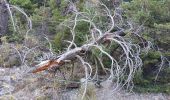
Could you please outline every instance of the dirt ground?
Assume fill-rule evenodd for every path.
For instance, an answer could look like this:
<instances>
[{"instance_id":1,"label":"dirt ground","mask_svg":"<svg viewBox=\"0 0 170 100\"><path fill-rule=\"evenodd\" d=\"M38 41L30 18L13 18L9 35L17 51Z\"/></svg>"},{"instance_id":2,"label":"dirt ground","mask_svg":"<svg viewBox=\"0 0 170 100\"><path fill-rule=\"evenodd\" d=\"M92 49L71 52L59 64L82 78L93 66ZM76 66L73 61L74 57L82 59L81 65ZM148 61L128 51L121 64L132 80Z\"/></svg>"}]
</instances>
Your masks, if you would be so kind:
<instances>
[{"instance_id":1,"label":"dirt ground","mask_svg":"<svg viewBox=\"0 0 170 100\"><path fill-rule=\"evenodd\" d=\"M26 68L0 68L0 100L80 100L82 96L84 89L84 88L80 86L81 87L76 89L72 89L60 88L62 87L60 83L60 82L54 80L52 81L47 79L43 76L42 78L42 74L36 74L27 73ZM161 93L157 94L151 93L142 94L134 93L129 93L122 90L115 92L113 92L114 86L109 81L101 82L102 88L96 88L93 83L89 83L88 86L87 91L87 95L85 100L170 100L170 95L165 94Z\"/></svg>"}]
</instances>

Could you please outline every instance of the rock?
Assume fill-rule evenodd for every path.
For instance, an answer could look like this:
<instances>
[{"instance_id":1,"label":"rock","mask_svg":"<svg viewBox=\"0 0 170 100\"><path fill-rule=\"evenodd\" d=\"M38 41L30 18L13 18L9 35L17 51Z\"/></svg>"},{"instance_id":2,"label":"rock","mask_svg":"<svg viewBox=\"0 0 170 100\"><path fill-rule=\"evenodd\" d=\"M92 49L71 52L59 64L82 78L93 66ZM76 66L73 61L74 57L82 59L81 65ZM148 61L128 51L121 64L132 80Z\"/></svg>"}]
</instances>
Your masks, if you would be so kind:
<instances>
[{"instance_id":1,"label":"rock","mask_svg":"<svg viewBox=\"0 0 170 100\"><path fill-rule=\"evenodd\" d=\"M80 87L80 84L78 83L70 83L66 85L66 88L69 89L75 89Z\"/></svg>"},{"instance_id":2,"label":"rock","mask_svg":"<svg viewBox=\"0 0 170 100\"><path fill-rule=\"evenodd\" d=\"M0 76L0 81L6 82L10 82L11 81L11 77L9 76Z\"/></svg>"},{"instance_id":3,"label":"rock","mask_svg":"<svg viewBox=\"0 0 170 100\"><path fill-rule=\"evenodd\" d=\"M11 85L6 83L2 83L0 86L0 96L3 95L11 93L14 89L15 88ZM0 100L1 100L1 99L0 98Z\"/></svg>"},{"instance_id":4,"label":"rock","mask_svg":"<svg viewBox=\"0 0 170 100\"><path fill-rule=\"evenodd\" d=\"M3 62L2 63L4 64L0 64L4 66L2 67L6 67L10 68L14 66L20 66L21 64L21 62L19 56L16 54L11 54L6 57L5 58Z\"/></svg>"},{"instance_id":5,"label":"rock","mask_svg":"<svg viewBox=\"0 0 170 100\"><path fill-rule=\"evenodd\" d=\"M166 100L165 96L164 96L161 94L157 95L156 95L151 98L154 100Z\"/></svg>"}]
</instances>

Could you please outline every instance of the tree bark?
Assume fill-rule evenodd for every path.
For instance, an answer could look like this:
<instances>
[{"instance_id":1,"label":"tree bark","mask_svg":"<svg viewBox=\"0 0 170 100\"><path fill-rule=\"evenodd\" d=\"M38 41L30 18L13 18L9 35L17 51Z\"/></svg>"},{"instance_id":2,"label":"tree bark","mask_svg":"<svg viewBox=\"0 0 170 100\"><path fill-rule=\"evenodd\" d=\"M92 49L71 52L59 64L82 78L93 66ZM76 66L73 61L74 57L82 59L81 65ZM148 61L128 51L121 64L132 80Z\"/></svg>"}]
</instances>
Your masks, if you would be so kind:
<instances>
[{"instance_id":1,"label":"tree bark","mask_svg":"<svg viewBox=\"0 0 170 100\"><path fill-rule=\"evenodd\" d=\"M7 33L8 27L8 22L9 16L7 8L4 1L2 0L0 0L0 36L1 36Z\"/></svg>"}]
</instances>

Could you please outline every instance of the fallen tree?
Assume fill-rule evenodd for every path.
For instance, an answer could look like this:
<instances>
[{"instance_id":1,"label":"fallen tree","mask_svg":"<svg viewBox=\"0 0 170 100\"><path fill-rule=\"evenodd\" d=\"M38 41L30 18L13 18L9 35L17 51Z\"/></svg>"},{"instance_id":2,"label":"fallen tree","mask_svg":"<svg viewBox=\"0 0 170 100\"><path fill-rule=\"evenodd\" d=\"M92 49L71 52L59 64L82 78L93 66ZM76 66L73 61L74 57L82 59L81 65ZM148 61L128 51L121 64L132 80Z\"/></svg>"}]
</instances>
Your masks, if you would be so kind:
<instances>
[{"instance_id":1,"label":"fallen tree","mask_svg":"<svg viewBox=\"0 0 170 100\"><path fill-rule=\"evenodd\" d=\"M58 55L57 56L53 55L53 57L46 60L39 62L41 63L35 66L31 72L34 73L41 72L45 70L51 69L55 72L58 68L59 69L68 62L80 62L84 69L85 76L85 80L81 82L85 83L85 90L82 97L83 98L86 92L87 83L98 78L99 65L104 72L109 74L108 80L115 81L116 85L113 90L116 90L126 86L130 90L133 85L133 78L136 71L141 68L142 64L142 60L141 60L140 56L143 51L147 52L151 47L151 43L143 38L139 33L142 29L142 25L138 27L134 27L133 23L125 21L122 17L121 12L121 8L118 7L114 9L114 11L109 10L109 9L104 3L100 2L96 4L92 4L92 6L88 6L84 11L80 12L77 8L75 4L70 2L68 11L72 13L70 17L59 25L62 27L67 27L70 31L71 40L64 40L68 43L67 48ZM75 41L77 33L76 26L77 28L79 22L83 22L88 23L88 34L85 34L86 40L80 45ZM28 16L19 8L15 6L9 6L16 9L22 13L27 18L28 26L28 30L26 33L26 37L32 28L32 24ZM88 53L93 51L96 51L97 55L93 58L94 64L89 60L88 56L94 56L94 53ZM109 63L106 67L104 63L103 56L109 60ZM120 53L116 56L110 54L117 51L118 49ZM22 61L22 64L26 64L25 59L26 53L21 61ZM30 52L36 47L27 50ZM51 47L50 50L52 53ZM16 22L11 21L14 23ZM14 27L15 30L15 24ZM137 43L136 41L137 38ZM9 10L10 13L10 9Z\"/></svg>"},{"instance_id":2,"label":"fallen tree","mask_svg":"<svg viewBox=\"0 0 170 100\"><path fill-rule=\"evenodd\" d=\"M67 40L65 41L70 44L67 47L65 51L61 51L63 52L57 56L47 60L41 62L40 64L36 65L36 68L31 73L35 73L50 69L54 70L58 69L69 61L80 61L83 66L85 75L85 82L87 87L87 82L90 80L94 80L97 78L98 74L98 68L95 68L95 74L93 74L94 64L92 65L90 61L88 61L86 55L93 50L99 50L99 55L102 55L107 57L110 62L111 62L109 66L104 66L104 64L102 56L98 56L98 57L93 59L95 59L95 65L99 65L102 66L102 70L106 72L109 72L109 75L108 80L116 80L116 87L113 89L117 90L117 89L125 86L129 88L133 87L133 82L132 80L136 71L142 66L142 61L140 57L142 50L146 50L146 51L150 49L151 43L143 38L144 37L140 36L141 26L138 28L133 28L133 27L132 23L128 22L127 27L130 27L126 29L121 28L125 23L120 13L118 12L120 9L119 7L114 10L115 11L110 11L105 4L100 2L98 6L96 7L102 7L101 11L95 9L94 14L89 10L90 11L84 12L79 12L77 9L75 4L71 3L70 7L73 14L70 18L62 23L61 26L64 26L70 29L71 37L72 35L72 39L71 41ZM77 23L79 22L84 22L89 23L89 34L85 36L88 39L81 46L77 46L77 44L75 41ZM109 47L113 46L117 45L119 45L112 50L115 50L119 48L121 50L121 54L117 55L120 57L114 56L109 52L108 51ZM97 23L101 20L96 20L98 16L102 16L102 18L106 18L105 22L106 26L103 26ZM140 41L136 44L132 38L136 38ZM116 31L112 31L115 30L116 28ZM93 56L92 53L91 56ZM121 25L119 24L122 23ZM84 94L85 96L85 91Z\"/></svg>"}]
</instances>

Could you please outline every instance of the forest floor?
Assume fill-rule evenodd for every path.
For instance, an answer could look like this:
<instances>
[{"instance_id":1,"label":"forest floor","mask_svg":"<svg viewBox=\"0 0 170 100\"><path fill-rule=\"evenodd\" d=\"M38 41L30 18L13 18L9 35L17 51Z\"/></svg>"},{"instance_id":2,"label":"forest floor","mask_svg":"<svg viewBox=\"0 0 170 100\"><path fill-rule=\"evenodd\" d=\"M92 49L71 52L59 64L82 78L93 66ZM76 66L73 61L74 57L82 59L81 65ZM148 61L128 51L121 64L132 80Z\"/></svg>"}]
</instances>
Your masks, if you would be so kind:
<instances>
[{"instance_id":1,"label":"forest floor","mask_svg":"<svg viewBox=\"0 0 170 100\"><path fill-rule=\"evenodd\" d=\"M26 73L26 68L25 70L21 68L0 68L0 100L80 100L80 96L79 96L82 92L82 90L78 88L76 89L71 89L59 88L60 86L57 82L46 79L43 76L42 78L42 74L36 74ZM96 96L92 99L88 99L91 100L95 100L93 99L102 100L170 100L170 95L165 94L161 93L156 94L154 93L147 93L143 94L135 93L130 93L123 91L125 90L120 90L119 92L115 92L111 91L113 90L112 86L109 81L101 82L102 88L89 88L90 92L90 95L94 95ZM88 89L87 90L89 93Z\"/></svg>"}]
</instances>

